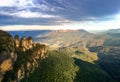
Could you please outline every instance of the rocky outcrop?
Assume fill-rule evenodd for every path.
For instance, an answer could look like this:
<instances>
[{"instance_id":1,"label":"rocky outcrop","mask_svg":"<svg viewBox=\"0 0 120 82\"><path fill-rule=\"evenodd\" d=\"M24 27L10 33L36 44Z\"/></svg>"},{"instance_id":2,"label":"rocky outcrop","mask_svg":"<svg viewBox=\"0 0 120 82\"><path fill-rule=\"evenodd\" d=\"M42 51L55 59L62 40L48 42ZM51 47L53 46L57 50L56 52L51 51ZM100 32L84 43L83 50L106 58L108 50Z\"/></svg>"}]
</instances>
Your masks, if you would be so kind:
<instances>
[{"instance_id":1,"label":"rocky outcrop","mask_svg":"<svg viewBox=\"0 0 120 82\"><path fill-rule=\"evenodd\" d=\"M24 51L21 53L17 55L23 55L19 57L18 61L18 62L16 62L17 65L18 63L19 61L19 67L18 68L16 72L17 80L18 81L23 80L21 79L29 77L30 74L34 72L34 71L38 66L39 63L45 58L47 57L45 56L46 50L46 46L43 44L36 43L38 44L33 44L35 45L31 47L33 48L28 49L30 50ZM19 60L21 61L20 63Z\"/></svg>"},{"instance_id":2,"label":"rocky outcrop","mask_svg":"<svg viewBox=\"0 0 120 82\"><path fill-rule=\"evenodd\" d=\"M13 39L12 36L6 32L2 31L0 31L0 82L19 82L24 78L29 77L30 74L34 72L34 70L38 67L38 63L42 61L42 60L47 57L45 56L46 50L46 45L37 43L33 43L32 38L33 37L29 37L27 38L24 36L20 39L18 35L15 35Z\"/></svg>"},{"instance_id":3,"label":"rocky outcrop","mask_svg":"<svg viewBox=\"0 0 120 82\"><path fill-rule=\"evenodd\" d=\"M15 35L14 38L15 47L18 48L19 48L23 51L25 51L31 49L33 46L33 41L31 36L30 35L27 39L24 35L21 39L22 40L19 40L19 36L17 35Z\"/></svg>"},{"instance_id":4,"label":"rocky outcrop","mask_svg":"<svg viewBox=\"0 0 120 82\"><path fill-rule=\"evenodd\" d=\"M14 38L15 47L17 48L21 46L20 45L19 36L17 35L15 35Z\"/></svg>"},{"instance_id":5,"label":"rocky outcrop","mask_svg":"<svg viewBox=\"0 0 120 82\"><path fill-rule=\"evenodd\" d=\"M1 82L1 80L5 77L3 76L7 73L5 72L12 70L14 62L16 61L17 57L16 52L15 54L14 42L11 35L1 30L0 31L0 82Z\"/></svg>"},{"instance_id":6,"label":"rocky outcrop","mask_svg":"<svg viewBox=\"0 0 120 82\"><path fill-rule=\"evenodd\" d=\"M27 42L28 46L27 44L28 49L31 49L33 47L32 43L33 45L33 41L31 36L30 35L27 39Z\"/></svg>"},{"instance_id":7,"label":"rocky outcrop","mask_svg":"<svg viewBox=\"0 0 120 82\"><path fill-rule=\"evenodd\" d=\"M27 44L28 46L27 39L24 35L21 39L20 44L20 48L21 46L22 51L24 51L28 50Z\"/></svg>"},{"instance_id":8,"label":"rocky outcrop","mask_svg":"<svg viewBox=\"0 0 120 82\"><path fill-rule=\"evenodd\" d=\"M30 77L29 76L30 74L34 72L34 71L39 65L38 64L45 58L47 57L45 56L46 50L46 46L43 44L36 43L36 45L34 42L32 48L29 49L25 51L23 50L18 51L18 58L14 65L14 67L13 71L15 72L13 76L15 77L13 78L17 78L13 80L19 82L24 78ZM10 79L12 78L10 77L9 77Z\"/></svg>"}]
</instances>

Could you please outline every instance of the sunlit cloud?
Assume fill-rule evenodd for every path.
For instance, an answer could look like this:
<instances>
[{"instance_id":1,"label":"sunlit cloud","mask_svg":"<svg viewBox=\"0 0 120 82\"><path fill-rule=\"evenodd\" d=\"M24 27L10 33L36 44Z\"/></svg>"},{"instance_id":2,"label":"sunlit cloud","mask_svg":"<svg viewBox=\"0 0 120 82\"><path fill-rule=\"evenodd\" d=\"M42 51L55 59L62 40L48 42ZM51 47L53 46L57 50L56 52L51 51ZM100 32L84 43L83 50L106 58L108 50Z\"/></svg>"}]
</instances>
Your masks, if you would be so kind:
<instances>
[{"instance_id":1,"label":"sunlit cloud","mask_svg":"<svg viewBox=\"0 0 120 82\"><path fill-rule=\"evenodd\" d=\"M97 22L89 21L77 22L73 21L69 21L65 20L64 22L66 22L64 24L56 25L49 26L37 25L16 25L12 26L14 25L8 26L1 26L0 29L3 30L10 31L25 30L51 30L66 29L74 29L72 30L79 29L84 29L89 31L92 30L102 30L113 29L120 28L120 20L116 20L102 21L101 22L95 21ZM60 22L59 20L58 22Z\"/></svg>"},{"instance_id":2,"label":"sunlit cloud","mask_svg":"<svg viewBox=\"0 0 120 82\"><path fill-rule=\"evenodd\" d=\"M14 29L17 28L19 29L19 25L27 26L35 26L39 27L37 29L42 26L44 26L43 28L47 26L52 29L56 29L54 28L61 29L82 29L80 28L87 29L91 29L91 30L95 29L99 30L99 29L118 28L119 28L120 16L120 12L119 14L120 8L120 0L1 0L0 3L0 25L3 30L3 27L7 29L5 26L9 27L8 28L13 25L14 27ZM28 28L31 29L32 27Z\"/></svg>"},{"instance_id":3,"label":"sunlit cloud","mask_svg":"<svg viewBox=\"0 0 120 82\"><path fill-rule=\"evenodd\" d=\"M0 30L9 31L15 31L26 30L55 30L61 28L59 27L56 28L56 26L44 26L40 25L42 26L36 25L12 25L10 26L2 26L1 25ZM53 29L51 29L51 28L52 28Z\"/></svg>"}]
</instances>

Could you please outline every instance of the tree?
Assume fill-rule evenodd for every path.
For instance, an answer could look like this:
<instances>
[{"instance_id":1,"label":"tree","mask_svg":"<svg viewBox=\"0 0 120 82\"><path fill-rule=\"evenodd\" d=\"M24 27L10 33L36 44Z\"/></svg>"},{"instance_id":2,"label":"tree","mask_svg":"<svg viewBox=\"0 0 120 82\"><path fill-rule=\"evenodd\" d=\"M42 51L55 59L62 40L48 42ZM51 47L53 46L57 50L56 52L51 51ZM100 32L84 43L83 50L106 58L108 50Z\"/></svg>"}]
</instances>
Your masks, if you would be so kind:
<instances>
[{"instance_id":1,"label":"tree","mask_svg":"<svg viewBox=\"0 0 120 82\"><path fill-rule=\"evenodd\" d=\"M30 75L30 77L23 80L23 82L28 82L26 81L31 82L29 81L34 82L73 82L75 75L76 77L76 73L78 69L78 68L74 63L74 62L73 58L69 57L68 54L61 52L55 51L51 51L46 54L48 54L48 58L47 58L44 60L39 64L39 68L35 70L35 72L34 73Z\"/></svg>"}]
</instances>

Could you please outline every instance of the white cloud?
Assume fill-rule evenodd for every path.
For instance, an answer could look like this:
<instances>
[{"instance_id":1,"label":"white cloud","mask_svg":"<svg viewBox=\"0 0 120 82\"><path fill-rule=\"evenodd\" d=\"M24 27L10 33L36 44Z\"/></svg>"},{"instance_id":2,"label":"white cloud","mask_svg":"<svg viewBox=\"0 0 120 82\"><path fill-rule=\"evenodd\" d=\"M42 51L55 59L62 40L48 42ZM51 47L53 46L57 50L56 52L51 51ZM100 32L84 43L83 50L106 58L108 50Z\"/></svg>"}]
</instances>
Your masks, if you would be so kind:
<instances>
[{"instance_id":1,"label":"white cloud","mask_svg":"<svg viewBox=\"0 0 120 82\"><path fill-rule=\"evenodd\" d=\"M0 7L11 6L13 6L15 2L15 0L0 0Z\"/></svg>"},{"instance_id":2,"label":"white cloud","mask_svg":"<svg viewBox=\"0 0 120 82\"><path fill-rule=\"evenodd\" d=\"M52 30L60 29L55 26L46 26L32 25L12 25L10 26L2 26L1 25L0 30L9 31L13 31L26 30L46 30L51 29L49 30L53 29Z\"/></svg>"},{"instance_id":3,"label":"white cloud","mask_svg":"<svg viewBox=\"0 0 120 82\"><path fill-rule=\"evenodd\" d=\"M28 18L59 18L59 16L57 16L46 14L39 12L33 12L25 10L24 11L12 12L8 12L0 11L0 15L1 14L7 15L15 17Z\"/></svg>"},{"instance_id":4,"label":"white cloud","mask_svg":"<svg viewBox=\"0 0 120 82\"><path fill-rule=\"evenodd\" d=\"M41 4L37 4L36 2L36 4L32 1L34 0L0 0L0 7L7 7L5 6L10 7L14 7L12 6L16 7L17 10L16 11L12 10L14 11L10 11L0 10L0 14L13 16L25 18L48 18L59 17L57 16L46 14L41 13L43 12L34 12L30 11L30 8L37 8L41 10L46 11L53 10L53 8L47 7L49 6L43 3Z\"/></svg>"},{"instance_id":5,"label":"white cloud","mask_svg":"<svg viewBox=\"0 0 120 82\"><path fill-rule=\"evenodd\" d=\"M51 5L46 4L46 3L47 2L43 1L45 3L40 4L34 2L34 0L0 0L0 7L16 7L20 9L24 9L35 8L39 8L41 10L46 11L53 10L53 9L52 5L50 8L49 6Z\"/></svg>"},{"instance_id":6,"label":"white cloud","mask_svg":"<svg viewBox=\"0 0 120 82\"><path fill-rule=\"evenodd\" d=\"M35 5L40 9L46 11L47 10L51 10L51 8L44 4L40 4L42 5Z\"/></svg>"},{"instance_id":7,"label":"white cloud","mask_svg":"<svg viewBox=\"0 0 120 82\"><path fill-rule=\"evenodd\" d=\"M32 1L34 0L17 0L16 6L18 7L27 8L36 7L36 4Z\"/></svg>"},{"instance_id":8,"label":"white cloud","mask_svg":"<svg viewBox=\"0 0 120 82\"><path fill-rule=\"evenodd\" d=\"M61 26L61 28L68 29L79 29L92 30L102 30L113 29L120 28L120 20L110 20L108 21L98 21L100 22L91 21L77 22L73 22L75 23L68 24Z\"/></svg>"},{"instance_id":9,"label":"white cloud","mask_svg":"<svg viewBox=\"0 0 120 82\"><path fill-rule=\"evenodd\" d=\"M88 22L89 21L85 22L73 22L61 25L48 26L34 25L17 25L5 26L1 26L0 29L3 30L7 31L11 31L15 30L13 31L22 30L49 30L47 29L51 30L64 29L84 29L89 31L90 30L100 30L115 29L120 28L120 20L113 20L109 21L95 22L90 21Z\"/></svg>"},{"instance_id":10,"label":"white cloud","mask_svg":"<svg viewBox=\"0 0 120 82\"><path fill-rule=\"evenodd\" d=\"M0 0L0 7L3 7L8 6L6 7L12 6L23 7L30 6L34 7L35 5L33 2L33 0Z\"/></svg>"},{"instance_id":11,"label":"white cloud","mask_svg":"<svg viewBox=\"0 0 120 82\"><path fill-rule=\"evenodd\" d=\"M22 11L18 12L11 14L18 17L27 18L51 18L56 17L56 16L45 14L40 13L36 12L25 11Z\"/></svg>"}]
</instances>

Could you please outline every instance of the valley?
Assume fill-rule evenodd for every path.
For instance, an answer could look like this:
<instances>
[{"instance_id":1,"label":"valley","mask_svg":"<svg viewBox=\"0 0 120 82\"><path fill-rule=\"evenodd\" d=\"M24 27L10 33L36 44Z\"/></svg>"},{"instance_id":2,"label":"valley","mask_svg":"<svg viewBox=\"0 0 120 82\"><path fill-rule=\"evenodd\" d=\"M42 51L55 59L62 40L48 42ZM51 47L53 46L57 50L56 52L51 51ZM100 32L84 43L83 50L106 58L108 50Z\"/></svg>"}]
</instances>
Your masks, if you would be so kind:
<instances>
[{"instance_id":1,"label":"valley","mask_svg":"<svg viewBox=\"0 0 120 82\"><path fill-rule=\"evenodd\" d=\"M120 81L120 49L120 38L119 33L120 35L119 29L112 29L102 33L91 33L86 31L82 29L78 29L80 30L61 30L50 32L46 34L41 35L36 37L38 41L47 43L49 46L53 46L49 48L51 49L52 48L54 49L61 50L70 54L73 54L72 57L75 58L79 59L83 61L90 62L91 64L91 62L101 67L99 68L101 69L106 72L106 73L112 77L112 79L116 80L118 82Z\"/></svg>"},{"instance_id":2,"label":"valley","mask_svg":"<svg viewBox=\"0 0 120 82\"><path fill-rule=\"evenodd\" d=\"M120 82L120 0L0 0L0 82Z\"/></svg>"},{"instance_id":3,"label":"valley","mask_svg":"<svg viewBox=\"0 0 120 82\"><path fill-rule=\"evenodd\" d=\"M10 34L7 34L7 32L1 31L0 32L1 39L0 40L0 52L1 56L0 54L1 61L0 65L3 70L1 73L1 82L31 82L29 81L35 82L33 81L40 82L119 82L120 80L120 55L119 36L114 33L110 33L106 32L107 33L99 34L91 33L87 31L82 29L77 29L79 30L65 30L45 31L45 32L41 30L42 31L33 32L25 32L26 34L22 37L23 36L9 35L14 32L9 32ZM12 55L8 53L14 53L13 59L14 59L11 64L10 68L6 69L4 67L4 61L10 58L11 60L12 56ZM28 40L25 36L28 36L29 36L29 34L34 36L32 36L28 37ZM8 43L8 39L9 40L11 40L9 42L13 42L12 43ZM10 48L9 45L13 45ZM20 43L23 42L23 44ZM9 39L6 38L8 37Z\"/></svg>"}]
</instances>

